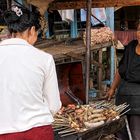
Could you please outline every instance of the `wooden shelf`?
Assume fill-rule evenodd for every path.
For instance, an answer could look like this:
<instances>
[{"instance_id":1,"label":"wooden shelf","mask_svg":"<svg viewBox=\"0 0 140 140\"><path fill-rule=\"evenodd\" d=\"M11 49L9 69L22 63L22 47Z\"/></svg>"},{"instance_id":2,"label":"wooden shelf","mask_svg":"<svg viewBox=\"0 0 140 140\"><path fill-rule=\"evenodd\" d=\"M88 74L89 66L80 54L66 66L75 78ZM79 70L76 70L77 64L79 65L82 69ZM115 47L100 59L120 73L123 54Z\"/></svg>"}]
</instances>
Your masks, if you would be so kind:
<instances>
[{"instance_id":1,"label":"wooden shelf","mask_svg":"<svg viewBox=\"0 0 140 140\"><path fill-rule=\"evenodd\" d=\"M47 41L43 41L43 42L36 45L36 47L48 53L52 54L54 58L56 61L60 60L73 58L74 59L84 60L84 56L82 56L86 54L86 46L84 44L83 40L78 40L76 41L68 41L68 43L64 41L60 41L58 42L56 41L49 43L49 40L47 44ZM93 47L91 47L91 52L95 51L96 50L101 50L102 48L106 48L112 46L112 42L105 42L107 43L97 44Z\"/></svg>"},{"instance_id":2,"label":"wooden shelf","mask_svg":"<svg viewBox=\"0 0 140 140\"><path fill-rule=\"evenodd\" d=\"M52 55L55 61L56 65L72 62L81 61L83 62L83 68L85 68L86 54L86 47L83 41L84 40L78 39L79 40L74 39L76 40L60 41L51 41L53 40L47 41L43 41L37 44L36 47ZM98 70L97 82L98 88L100 91L102 87L102 79L103 71L102 62L103 48L111 47L113 45L112 42L104 42L106 43L98 44L97 44L93 47L91 47L91 59L90 63L96 66L97 66ZM95 52L95 50L98 55L98 60L93 60L92 54ZM98 95L99 98L102 95Z\"/></svg>"}]
</instances>

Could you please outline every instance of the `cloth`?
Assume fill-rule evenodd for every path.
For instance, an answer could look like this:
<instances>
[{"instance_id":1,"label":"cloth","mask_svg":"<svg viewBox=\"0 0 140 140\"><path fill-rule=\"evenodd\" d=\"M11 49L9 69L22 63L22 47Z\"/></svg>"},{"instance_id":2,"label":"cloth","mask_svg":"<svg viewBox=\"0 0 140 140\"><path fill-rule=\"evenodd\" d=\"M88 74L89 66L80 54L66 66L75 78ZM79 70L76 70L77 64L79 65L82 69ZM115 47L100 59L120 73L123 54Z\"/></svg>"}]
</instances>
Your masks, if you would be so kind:
<instances>
[{"instance_id":1,"label":"cloth","mask_svg":"<svg viewBox=\"0 0 140 140\"><path fill-rule=\"evenodd\" d=\"M130 83L124 80L122 80L120 86L119 85L118 91L116 95L116 105L119 105L125 103L129 104L129 107L131 110L125 114L139 114L140 116L140 84L136 83Z\"/></svg>"},{"instance_id":2,"label":"cloth","mask_svg":"<svg viewBox=\"0 0 140 140\"><path fill-rule=\"evenodd\" d=\"M123 44L118 40L117 42L116 49L118 49L123 50L124 48Z\"/></svg>"},{"instance_id":3,"label":"cloth","mask_svg":"<svg viewBox=\"0 0 140 140\"><path fill-rule=\"evenodd\" d=\"M125 48L124 54L121 61L120 60L119 67L119 73L122 79L118 89L118 91L116 95L116 103L117 105L126 102L130 105L130 109L132 109L126 114L140 114L140 79L139 70L140 72L140 56L136 54L135 49L136 51L136 47L139 41L135 40L131 42Z\"/></svg>"},{"instance_id":4,"label":"cloth","mask_svg":"<svg viewBox=\"0 0 140 140\"><path fill-rule=\"evenodd\" d=\"M62 20L67 21L74 21L74 9L70 9L72 10L59 10L59 12L62 18Z\"/></svg>"},{"instance_id":5,"label":"cloth","mask_svg":"<svg viewBox=\"0 0 140 140\"><path fill-rule=\"evenodd\" d=\"M34 47L29 44L24 40L17 38L13 38L4 40L0 44L0 113L0 134L18 132L25 131L37 126L50 125L53 121L53 115L60 109L61 105L57 79L54 61L51 55L40 50Z\"/></svg>"},{"instance_id":6,"label":"cloth","mask_svg":"<svg viewBox=\"0 0 140 140\"><path fill-rule=\"evenodd\" d=\"M115 31L115 36L119 41L120 39L120 42L124 45L126 45L133 40L137 39L136 38L136 31L134 30L128 30L126 31Z\"/></svg>"},{"instance_id":7,"label":"cloth","mask_svg":"<svg viewBox=\"0 0 140 140\"><path fill-rule=\"evenodd\" d=\"M96 17L102 22L105 22L107 18L106 16L105 9L106 8L92 8L91 11L92 14ZM86 10L82 9L81 9L80 13L81 11L81 21L86 21L87 20L86 17L86 12L87 14ZM91 22L93 26L99 24L100 24L100 22L92 16L91 17Z\"/></svg>"},{"instance_id":8,"label":"cloth","mask_svg":"<svg viewBox=\"0 0 140 140\"><path fill-rule=\"evenodd\" d=\"M38 127L33 128L27 131L15 133L6 134L2 135L0 135L0 140L54 140L54 136L52 127L49 125L48 126L44 126Z\"/></svg>"},{"instance_id":9,"label":"cloth","mask_svg":"<svg viewBox=\"0 0 140 140\"><path fill-rule=\"evenodd\" d=\"M140 130L140 126L139 128L140 124L140 115L128 115L127 118L128 122L132 137L133 140L140 140L140 132L139 134ZM125 127L119 131L115 134L118 139L119 137L119 140L129 140L129 139L126 127Z\"/></svg>"}]
</instances>

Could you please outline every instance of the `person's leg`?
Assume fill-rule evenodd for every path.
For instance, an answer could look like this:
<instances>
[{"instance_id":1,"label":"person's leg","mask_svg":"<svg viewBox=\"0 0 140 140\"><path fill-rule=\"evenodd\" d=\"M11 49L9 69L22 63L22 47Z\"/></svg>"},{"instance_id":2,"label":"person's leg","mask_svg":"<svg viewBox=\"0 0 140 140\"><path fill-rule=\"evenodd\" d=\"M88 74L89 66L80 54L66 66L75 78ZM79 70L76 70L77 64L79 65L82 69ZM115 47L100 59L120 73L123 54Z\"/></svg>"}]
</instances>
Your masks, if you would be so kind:
<instances>
[{"instance_id":1,"label":"person's leg","mask_svg":"<svg viewBox=\"0 0 140 140\"><path fill-rule=\"evenodd\" d=\"M132 135L132 139L135 140L140 140L140 115L129 115L128 117L129 127L130 125L130 130Z\"/></svg>"},{"instance_id":2,"label":"person's leg","mask_svg":"<svg viewBox=\"0 0 140 140\"><path fill-rule=\"evenodd\" d=\"M25 132L24 139L25 140L54 140L54 135L53 130L51 125L46 125L48 126L44 126L33 128Z\"/></svg>"}]
</instances>

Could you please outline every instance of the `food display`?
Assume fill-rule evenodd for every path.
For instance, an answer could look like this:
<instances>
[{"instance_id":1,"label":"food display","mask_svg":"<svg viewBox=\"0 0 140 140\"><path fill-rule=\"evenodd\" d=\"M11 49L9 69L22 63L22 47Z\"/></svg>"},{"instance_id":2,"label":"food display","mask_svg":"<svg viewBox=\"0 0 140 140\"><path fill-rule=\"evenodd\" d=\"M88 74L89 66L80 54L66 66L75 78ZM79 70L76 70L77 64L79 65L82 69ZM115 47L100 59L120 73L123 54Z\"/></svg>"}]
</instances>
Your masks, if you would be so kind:
<instances>
[{"instance_id":1,"label":"food display","mask_svg":"<svg viewBox=\"0 0 140 140\"><path fill-rule=\"evenodd\" d=\"M71 131L75 133L76 132L83 132L89 129L98 127L99 126L104 125L104 124L114 120L119 119L125 109L127 109L126 111L129 111L128 106L130 106L125 103L118 106L112 104L104 101L103 102L93 103L95 104L83 105L79 105L69 104L68 106L64 107L62 107L60 111L55 115L55 120L53 124L53 127L56 129L62 129L64 130L59 133L67 132Z\"/></svg>"},{"instance_id":2,"label":"food display","mask_svg":"<svg viewBox=\"0 0 140 140\"><path fill-rule=\"evenodd\" d=\"M115 40L114 39L114 34L110 28L108 27L100 27L102 28L95 29L91 29L91 46L94 47L96 43L97 44L104 43L111 41ZM86 32L84 32L83 37L84 42L86 45Z\"/></svg>"}]
</instances>

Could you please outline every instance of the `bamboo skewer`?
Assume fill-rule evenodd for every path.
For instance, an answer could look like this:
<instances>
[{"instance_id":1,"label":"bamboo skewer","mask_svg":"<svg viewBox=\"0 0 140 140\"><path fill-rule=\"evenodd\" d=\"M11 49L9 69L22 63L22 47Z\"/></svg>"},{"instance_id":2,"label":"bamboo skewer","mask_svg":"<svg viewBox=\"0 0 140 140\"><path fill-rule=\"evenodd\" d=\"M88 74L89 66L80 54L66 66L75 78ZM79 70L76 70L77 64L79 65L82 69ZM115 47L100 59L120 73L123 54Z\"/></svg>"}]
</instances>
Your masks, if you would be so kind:
<instances>
[{"instance_id":1,"label":"bamboo skewer","mask_svg":"<svg viewBox=\"0 0 140 140\"><path fill-rule=\"evenodd\" d=\"M70 135L77 134L77 132L71 132L73 133L69 133L62 135L61 136L61 137L65 137Z\"/></svg>"},{"instance_id":2,"label":"bamboo skewer","mask_svg":"<svg viewBox=\"0 0 140 140\"><path fill-rule=\"evenodd\" d=\"M55 124L55 126L58 126L63 127L64 126L69 127L71 126L63 123L61 124Z\"/></svg>"},{"instance_id":3,"label":"bamboo skewer","mask_svg":"<svg viewBox=\"0 0 140 140\"><path fill-rule=\"evenodd\" d=\"M98 110L103 110L103 112L99 112L104 114L106 118L105 122L106 124L111 121L113 121L117 119L122 116L130 110L131 109L126 109L130 106L126 103L122 104L118 106L117 106L112 103L110 103L105 101L101 101L93 104L85 105L81 105L79 106L75 109L68 108L64 108L64 112L61 113L63 114L58 114L55 116L55 120L53 124L53 127L55 131L58 131L58 134L62 136L61 137L69 136L70 135L75 134L82 131L85 127L84 123L80 119L81 123L79 126L79 121L77 121L77 116L74 116L76 112L75 110L77 109L77 111L81 109L83 110L82 115L80 114L82 118L83 116L83 120L84 122L87 117L88 119L89 114L94 115L93 111L95 110L95 112L99 113ZM69 113L68 109L72 110ZM91 121L87 119L86 121ZM126 112L123 112L124 111Z\"/></svg>"},{"instance_id":4,"label":"bamboo skewer","mask_svg":"<svg viewBox=\"0 0 140 140\"><path fill-rule=\"evenodd\" d=\"M75 129L69 129L65 130L58 132L58 134L63 134L67 133L76 132Z\"/></svg>"},{"instance_id":5,"label":"bamboo skewer","mask_svg":"<svg viewBox=\"0 0 140 140\"><path fill-rule=\"evenodd\" d=\"M118 110L116 111L120 113L122 112L122 111L129 107L129 105L126 106Z\"/></svg>"},{"instance_id":6,"label":"bamboo skewer","mask_svg":"<svg viewBox=\"0 0 140 140\"><path fill-rule=\"evenodd\" d=\"M58 127L60 128L55 128L54 131L59 131L69 129L69 127Z\"/></svg>"},{"instance_id":7,"label":"bamboo skewer","mask_svg":"<svg viewBox=\"0 0 140 140\"><path fill-rule=\"evenodd\" d=\"M127 110L118 116L120 116L120 117L124 115L126 113L130 111L132 109L129 109Z\"/></svg>"},{"instance_id":8,"label":"bamboo skewer","mask_svg":"<svg viewBox=\"0 0 140 140\"><path fill-rule=\"evenodd\" d=\"M56 131L60 131L63 130L61 131L71 129L70 127L63 126L65 127L60 127L53 130Z\"/></svg>"}]
</instances>

